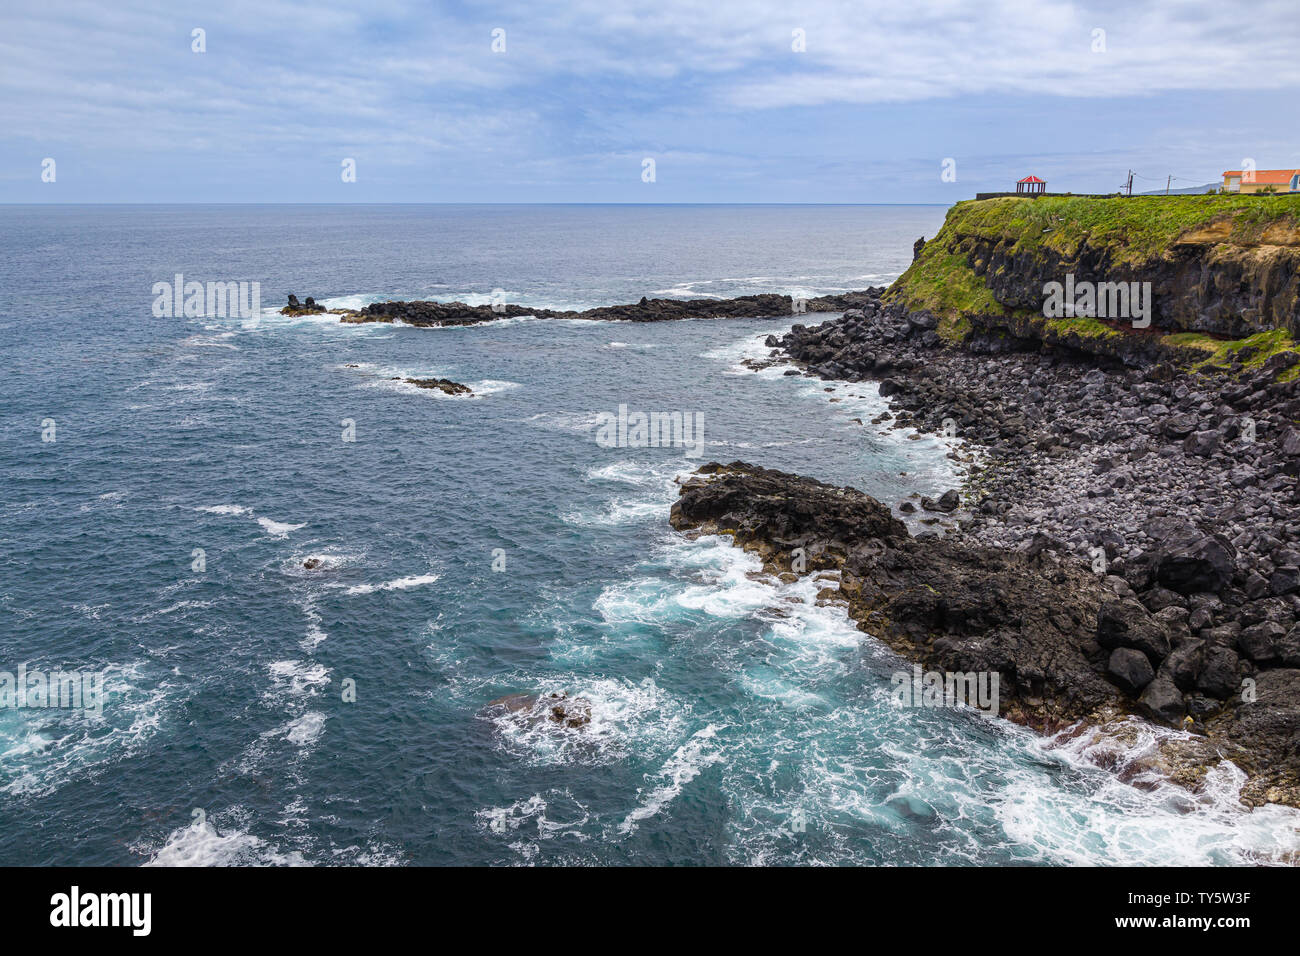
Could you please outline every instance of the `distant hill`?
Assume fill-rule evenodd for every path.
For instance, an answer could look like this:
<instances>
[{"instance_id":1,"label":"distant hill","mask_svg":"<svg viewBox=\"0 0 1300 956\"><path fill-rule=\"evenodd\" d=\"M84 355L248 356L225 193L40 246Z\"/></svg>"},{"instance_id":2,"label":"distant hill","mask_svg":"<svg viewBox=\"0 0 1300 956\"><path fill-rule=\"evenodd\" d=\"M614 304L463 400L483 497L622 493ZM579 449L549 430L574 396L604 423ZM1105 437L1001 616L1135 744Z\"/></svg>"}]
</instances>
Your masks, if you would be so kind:
<instances>
[{"instance_id":1,"label":"distant hill","mask_svg":"<svg viewBox=\"0 0 1300 956\"><path fill-rule=\"evenodd\" d=\"M1221 185L1218 181L1201 186L1169 189L1169 195L1202 194L1218 190ZM1166 195L1165 189L1158 189L1134 194L1143 196L1160 195Z\"/></svg>"}]
</instances>

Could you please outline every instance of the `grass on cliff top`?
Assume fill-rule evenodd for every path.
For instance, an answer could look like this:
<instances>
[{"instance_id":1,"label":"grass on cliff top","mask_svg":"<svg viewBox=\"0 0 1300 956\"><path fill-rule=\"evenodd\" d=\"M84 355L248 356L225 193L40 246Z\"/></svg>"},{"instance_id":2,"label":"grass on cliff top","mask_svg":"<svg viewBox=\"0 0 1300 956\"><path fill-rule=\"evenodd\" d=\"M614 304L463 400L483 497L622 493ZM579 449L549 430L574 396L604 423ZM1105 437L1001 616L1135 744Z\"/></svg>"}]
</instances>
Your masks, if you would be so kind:
<instances>
[{"instance_id":1,"label":"grass on cliff top","mask_svg":"<svg viewBox=\"0 0 1300 956\"><path fill-rule=\"evenodd\" d=\"M1257 242L1269 225L1282 224L1295 228L1300 224L1300 196L1187 195L1166 197L1100 198L1049 196L1031 200L1011 197L959 203L950 211L942 232L1011 241L1015 252L1026 252L1042 246L1066 257L1074 255L1082 244L1111 249L1115 263L1136 264L1162 254L1186 231L1221 221L1230 224L1231 241L1245 243Z\"/></svg>"}]
</instances>

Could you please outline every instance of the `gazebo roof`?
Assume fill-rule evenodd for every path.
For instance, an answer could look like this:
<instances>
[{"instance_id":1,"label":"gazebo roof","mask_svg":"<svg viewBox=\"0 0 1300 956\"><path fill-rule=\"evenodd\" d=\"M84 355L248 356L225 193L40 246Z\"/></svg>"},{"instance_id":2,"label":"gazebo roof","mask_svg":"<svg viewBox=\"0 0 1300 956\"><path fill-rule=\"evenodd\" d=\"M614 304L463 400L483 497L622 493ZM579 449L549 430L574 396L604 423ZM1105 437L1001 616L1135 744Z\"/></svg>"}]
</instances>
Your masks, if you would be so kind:
<instances>
[{"instance_id":1,"label":"gazebo roof","mask_svg":"<svg viewBox=\"0 0 1300 956\"><path fill-rule=\"evenodd\" d=\"M1044 183L1046 181L1031 175L1017 181L1019 183Z\"/></svg>"}]
</instances>

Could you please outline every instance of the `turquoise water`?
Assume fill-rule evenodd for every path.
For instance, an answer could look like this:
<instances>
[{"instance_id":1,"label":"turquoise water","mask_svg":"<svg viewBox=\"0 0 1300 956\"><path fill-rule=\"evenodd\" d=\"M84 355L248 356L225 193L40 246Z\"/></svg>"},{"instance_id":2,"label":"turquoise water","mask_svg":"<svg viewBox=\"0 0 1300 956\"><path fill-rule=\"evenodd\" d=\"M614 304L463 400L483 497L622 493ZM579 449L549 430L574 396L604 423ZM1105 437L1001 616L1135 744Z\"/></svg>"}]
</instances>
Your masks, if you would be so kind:
<instances>
[{"instance_id":1,"label":"turquoise water","mask_svg":"<svg viewBox=\"0 0 1300 956\"><path fill-rule=\"evenodd\" d=\"M109 694L101 716L31 708L0 710L0 848L9 863L603 864L780 863L1225 863L1273 860L1300 847L1294 810L1241 811L1231 768L1213 774L1208 793L1195 797L1154 780L1136 789L1087 759L1112 743L1055 747L1016 727L966 711L901 709L891 701L889 676L904 665L831 606L816 605L817 581L782 584L762 575L757 561L717 539L686 540L666 524L677 476L710 459L749 461L855 485L888 501L954 483L946 445L861 426L885 407L871 386L823 383L740 367L785 320L629 324L505 320L474 328L419 329L275 315L288 291L339 305L413 296L486 302L495 287L522 304L576 309L657 295L818 294L887 283L906 267L915 237L934 234L945 210L931 207L3 207L0 324L10 358L0 426L0 667L103 670ZM236 318L154 319L151 286L179 271L194 279L261 281L264 315L250 327ZM595 417L619 408L703 414L707 451L694 461L675 448L602 448L595 442ZM556 692L590 700L592 720L581 732L489 714L485 705L504 694ZM395 382L392 377L447 377L474 387L476 398L452 398ZM43 420L55 420L57 440L41 441Z\"/></svg>"}]
</instances>

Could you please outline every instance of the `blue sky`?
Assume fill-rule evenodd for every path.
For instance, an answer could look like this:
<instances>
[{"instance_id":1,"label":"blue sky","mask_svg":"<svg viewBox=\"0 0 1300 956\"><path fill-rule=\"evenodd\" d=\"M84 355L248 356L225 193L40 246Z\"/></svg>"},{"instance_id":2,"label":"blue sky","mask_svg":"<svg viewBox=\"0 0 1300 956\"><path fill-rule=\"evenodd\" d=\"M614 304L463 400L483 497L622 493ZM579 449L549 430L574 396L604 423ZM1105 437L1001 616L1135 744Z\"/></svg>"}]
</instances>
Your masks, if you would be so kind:
<instances>
[{"instance_id":1,"label":"blue sky","mask_svg":"<svg viewBox=\"0 0 1300 956\"><path fill-rule=\"evenodd\" d=\"M1249 156L1259 168L1300 167L1300 12L1294 0L1079 3L1019 0L798 3L739 0L587 0L482 4L241 0L224 3L56 1L6 5L0 18L0 202L952 202L1035 173L1056 190L1111 191L1135 168L1137 189L1207 183ZM355 160L356 182L342 181L343 160ZM195 28L205 30L206 52L192 52ZM55 182L42 182L42 162L54 159ZM955 162L955 182L941 178L946 158ZM645 159L654 159L654 182L642 181ZM491 49L496 29L504 31L505 51Z\"/></svg>"}]
</instances>

